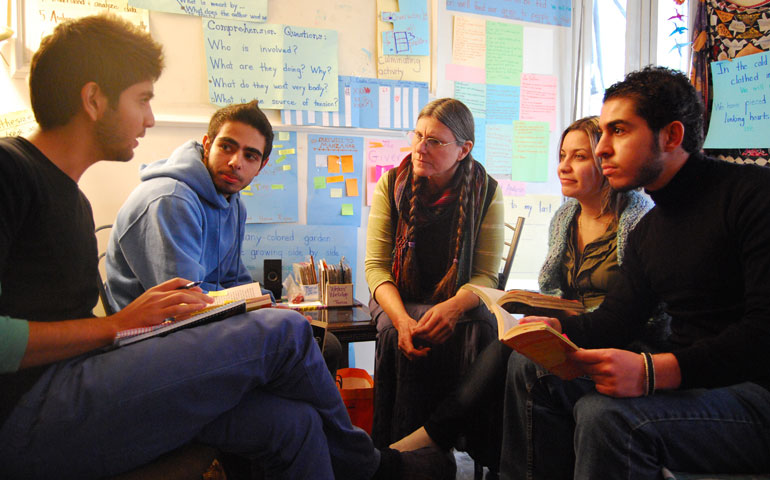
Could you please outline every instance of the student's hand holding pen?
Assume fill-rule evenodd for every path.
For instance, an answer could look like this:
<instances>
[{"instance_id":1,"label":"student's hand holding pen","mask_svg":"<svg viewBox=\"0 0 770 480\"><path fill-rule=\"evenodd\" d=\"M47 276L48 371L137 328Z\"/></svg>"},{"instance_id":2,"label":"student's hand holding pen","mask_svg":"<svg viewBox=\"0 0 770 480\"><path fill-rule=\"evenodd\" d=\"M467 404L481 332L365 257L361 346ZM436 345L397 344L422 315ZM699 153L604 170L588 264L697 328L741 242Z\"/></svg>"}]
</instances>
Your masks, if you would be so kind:
<instances>
[{"instance_id":1,"label":"student's hand holding pen","mask_svg":"<svg viewBox=\"0 0 770 480\"><path fill-rule=\"evenodd\" d=\"M118 330L122 330L144 326L159 324L168 318L186 314L204 308L215 300L205 294L195 282L180 278L174 278L149 289L122 310L110 317L118 324Z\"/></svg>"}]
</instances>

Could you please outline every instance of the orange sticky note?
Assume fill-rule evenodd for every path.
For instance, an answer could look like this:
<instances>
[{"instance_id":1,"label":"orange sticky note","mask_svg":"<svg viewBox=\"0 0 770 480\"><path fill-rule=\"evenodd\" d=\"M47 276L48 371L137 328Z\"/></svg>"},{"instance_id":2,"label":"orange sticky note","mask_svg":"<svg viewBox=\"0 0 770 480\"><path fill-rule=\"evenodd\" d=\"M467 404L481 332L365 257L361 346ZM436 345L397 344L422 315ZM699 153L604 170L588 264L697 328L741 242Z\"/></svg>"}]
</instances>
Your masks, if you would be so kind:
<instances>
[{"instance_id":1,"label":"orange sticky note","mask_svg":"<svg viewBox=\"0 0 770 480\"><path fill-rule=\"evenodd\" d=\"M327 167L329 173L340 173L340 166L339 157L334 155L327 155Z\"/></svg>"},{"instance_id":2,"label":"orange sticky note","mask_svg":"<svg viewBox=\"0 0 770 480\"><path fill-rule=\"evenodd\" d=\"M351 155L343 155L341 158L342 169L342 173L353 173L354 171L353 156Z\"/></svg>"},{"instance_id":3,"label":"orange sticky note","mask_svg":"<svg viewBox=\"0 0 770 480\"><path fill-rule=\"evenodd\" d=\"M340 176L332 176L326 177L326 182L327 184L334 183L339 183L344 181L344 176L342 175L338 175Z\"/></svg>"},{"instance_id":4,"label":"orange sticky note","mask_svg":"<svg viewBox=\"0 0 770 480\"><path fill-rule=\"evenodd\" d=\"M357 179L355 178L350 178L345 180L346 186L346 193L348 197L355 197L359 196L358 190Z\"/></svg>"}]
</instances>

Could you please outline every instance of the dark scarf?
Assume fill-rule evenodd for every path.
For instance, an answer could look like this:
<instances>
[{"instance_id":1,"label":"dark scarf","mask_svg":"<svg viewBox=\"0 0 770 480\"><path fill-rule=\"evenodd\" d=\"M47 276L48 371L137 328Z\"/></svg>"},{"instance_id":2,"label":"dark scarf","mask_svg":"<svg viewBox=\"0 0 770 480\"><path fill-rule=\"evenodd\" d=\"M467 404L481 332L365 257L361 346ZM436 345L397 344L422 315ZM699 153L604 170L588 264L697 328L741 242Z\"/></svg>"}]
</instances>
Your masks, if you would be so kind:
<instances>
[{"instance_id":1,"label":"dark scarf","mask_svg":"<svg viewBox=\"0 0 770 480\"><path fill-rule=\"evenodd\" d=\"M459 251L458 258L449 260L443 272L449 271L452 262L458 262L457 286L467 283L471 275L473 253L484 215L496 188L497 182L489 177L481 164L471 159L472 163L470 189L466 211L467 217ZM414 248L407 239L408 221L413 182L411 156L410 154L401 163L395 172L395 179L391 179L391 206L396 208L397 220L395 228L394 257L392 271L396 285L400 285L400 277L403 271L403 264L408 248ZM428 202L422 194L416 201L416 220L419 226L431 224L438 221L446 221L445 214L449 209L455 209L455 216L451 219L452 225L457 226L459 210L456 206L460 187L464 181L465 167L460 165L448 187L434 200Z\"/></svg>"}]
</instances>

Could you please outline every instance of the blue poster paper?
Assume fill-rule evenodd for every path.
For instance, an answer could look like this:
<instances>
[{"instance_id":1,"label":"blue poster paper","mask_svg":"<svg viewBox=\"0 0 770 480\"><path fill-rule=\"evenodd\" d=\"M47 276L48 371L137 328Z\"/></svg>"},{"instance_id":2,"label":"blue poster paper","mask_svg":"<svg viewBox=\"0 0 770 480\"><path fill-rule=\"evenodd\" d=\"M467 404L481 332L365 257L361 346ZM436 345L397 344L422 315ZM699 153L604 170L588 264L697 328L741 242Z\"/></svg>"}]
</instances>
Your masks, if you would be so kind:
<instances>
[{"instance_id":1,"label":"blue poster paper","mask_svg":"<svg viewBox=\"0 0 770 480\"><path fill-rule=\"evenodd\" d=\"M128 0L129 5L140 8L171 13L186 14L196 16L250 21L251 22L266 22L268 9L267 0L224 0L220 1L208 0Z\"/></svg>"},{"instance_id":2,"label":"blue poster paper","mask_svg":"<svg viewBox=\"0 0 770 480\"><path fill-rule=\"evenodd\" d=\"M214 104L223 106L233 103L247 102L253 99L259 100L261 109L279 109L288 108L304 110L335 111L339 107L338 82L337 32L333 30L273 24L258 24L240 21L205 19L203 23L204 41L207 64L210 100Z\"/></svg>"},{"instance_id":3,"label":"blue poster paper","mask_svg":"<svg viewBox=\"0 0 770 480\"><path fill-rule=\"evenodd\" d=\"M426 56L430 54L429 20L426 0L398 0L399 12L381 12L381 21L393 23L393 31L382 31L382 45L383 55L419 55Z\"/></svg>"},{"instance_id":4,"label":"blue poster paper","mask_svg":"<svg viewBox=\"0 0 770 480\"><path fill-rule=\"evenodd\" d=\"M519 120L520 100L520 87L516 86L496 85L487 85L486 92L486 116L488 123L503 124L512 125L514 120Z\"/></svg>"},{"instance_id":5,"label":"blue poster paper","mask_svg":"<svg viewBox=\"0 0 770 480\"><path fill-rule=\"evenodd\" d=\"M357 253L357 227L281 224L247 224L241 257L255 281L263 282L264 274L263 259L282 259L282 281L292 272L292 263L308 261L311 254L316 261L323 259L328 262L339 262L343 255L353 270L353 278L357 278L355 272Z\"/></svg>"},{"instance_id":6,"label":"blue poster paper","mask_svg":"<svg viewBox=\"0 0 770 480\"><path fill-rule=\"evenodd\" d=\"M324 135L308 135L307 140L308 146L307 223L319 225L345 225L359 227L360 223L364 185L362 172L364 167L363 160L364 150L362 137L355 137Z\"/></svg>"},{"instance_id":7,"label":"blue poster paper","mask_svg":"<svg viewBox=\"0 0 770 480\"><path fill-rule=\"evenodd\" d=\"M767 97L770 92L770 68L768 61L770 53L764 52L730 60L711 62L711 66L714 94L708 134L705 139L704 148L770 148L770 110L768 106Z\"/></svg>"},{"instance_id":8,"label":"blue poster paper","mask_svg":"<svg viewBox=\"0 0 770 480\"><path fill-rule=\"evenodd\" d=\"M571 23L571 17L572 13L571 0L541 0L537 1L507 0L446 0L446 6L447 10L486 15L515 20L569 27Z\"/></svg>"},{"instance_id":9,"label":"blue poster paper","mask_svg":"<svg viewBox=\"0 0 770 480\"><path fill-rule=\"evenodd\" d=\"M298 221L297 139L297 132L275 131L273 147L267 164L252 181L250 185L241 191L241 196L247 208L247 223L263 223L294 222Z\"/></svg>"},{"instance_id":10,"label":"blue poster paper","mask_svg":"<svg viewBox=\"0 0 770 480\"><path fill-rule=\"evenodd\" d=\"M297 110L282 110L282 123L286 125L307 125L402 130L412 130L415 126L419 112L428 102L428 84L423 82L402 81L348 76L339 76L338 93L340 100L338 109L333 112L317 112Z\"/></svg>"}]
</instances>

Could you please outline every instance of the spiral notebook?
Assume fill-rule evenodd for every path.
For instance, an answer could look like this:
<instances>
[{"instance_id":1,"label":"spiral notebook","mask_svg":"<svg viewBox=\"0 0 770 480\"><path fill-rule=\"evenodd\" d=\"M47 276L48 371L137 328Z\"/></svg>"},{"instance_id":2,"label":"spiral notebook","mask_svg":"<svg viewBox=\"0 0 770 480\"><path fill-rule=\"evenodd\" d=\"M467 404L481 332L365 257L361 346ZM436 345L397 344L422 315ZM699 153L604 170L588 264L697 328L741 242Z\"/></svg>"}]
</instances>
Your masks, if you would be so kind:
<instances>
[{"instance_id":1,"label":"spiral notebook","mask_svg":"<svg viewBox=\"0 0 770 480\"><path fill-rule=\"evenodd\" d=\"M162 336L178 330L213 322L218 321L231 316L246 312L246 300L242 300L208 308L192 316L174 320L170 320L154 326L143 327L120 331L116 336L113 346L120 347L157 336Z\"/></svg>"}]
</instances>

